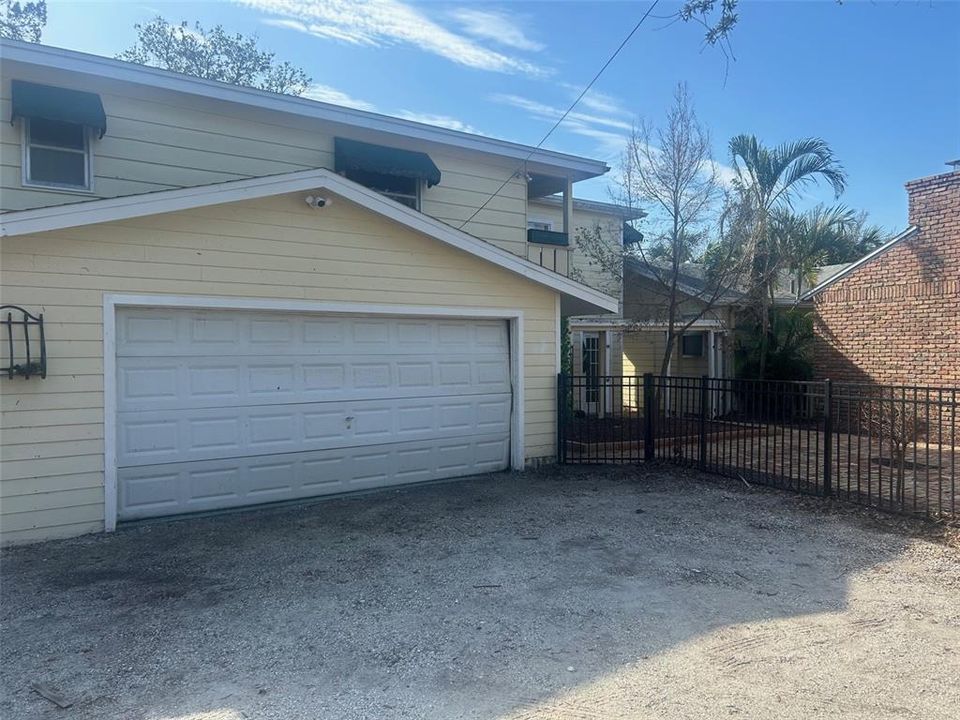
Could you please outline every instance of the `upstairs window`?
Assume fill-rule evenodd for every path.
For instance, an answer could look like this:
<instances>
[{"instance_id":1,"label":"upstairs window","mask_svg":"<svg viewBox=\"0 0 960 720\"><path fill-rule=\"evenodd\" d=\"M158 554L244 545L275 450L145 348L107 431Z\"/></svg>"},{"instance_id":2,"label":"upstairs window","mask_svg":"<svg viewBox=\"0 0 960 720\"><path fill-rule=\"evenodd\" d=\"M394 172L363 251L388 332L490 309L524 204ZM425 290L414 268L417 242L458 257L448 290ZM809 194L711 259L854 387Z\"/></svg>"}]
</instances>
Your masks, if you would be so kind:
<instances>
[{"instance_id":1,"label":"upstairs window","mask_svg":"<svg viewBox=\"0 0 960 720\"><path fill-rule=\"evenodd\" d=\"M24 118L23 185L29 185L77 190L91 190L91 168L90 133L84 125L40 118Z\"/></svg>"},{"instance_id":2,"label":"upstairs window","mask_svg":"<svg viewBox=\"0 0 960 720\"><path fill-rule=\"evenodd\" d=\"M546 221L528 220L527 225L528 229L544 231L552 231L553 227L552 222Z\"/></svg>"},{"instance_id":3,"label":"upstairs window","mask_svg":"<svg viewBox=\"0 0 960 720\"><path fill-rule=\"evenodd\" d=\"M345 170L345 176L349 179L376 191L415 210L420 210L421 192L421 182L419 178L399 176L356 169Z\"/></svg>"},{"instance_id":4,"label":"upstairs window","mask_svg":"<svg viewBox=\"0 0 960 720\"><path fill-rule=\"evenodd\" d=\"M22 184L26 186L85 191L92 191L91 149L93 137L102 138L106 131L106 115L99 95L73 89L37 84L15 79L11 81L12 97L11 123L21 121L23 150L22 163Z\"/></svg>"},{"instance_id":5,"label":"upstairs window","mask_svg":"<svg viewBox=\"0 0 960 720\"><path fill-rule=\"evenodd\" d=\"M420 210L423 185L428 188L440 183L441 173L427 153L379 145L339 137L334 140L335 170L350 180L380 193L391 199L415 210Z\"/></svg>"}]
</instances>

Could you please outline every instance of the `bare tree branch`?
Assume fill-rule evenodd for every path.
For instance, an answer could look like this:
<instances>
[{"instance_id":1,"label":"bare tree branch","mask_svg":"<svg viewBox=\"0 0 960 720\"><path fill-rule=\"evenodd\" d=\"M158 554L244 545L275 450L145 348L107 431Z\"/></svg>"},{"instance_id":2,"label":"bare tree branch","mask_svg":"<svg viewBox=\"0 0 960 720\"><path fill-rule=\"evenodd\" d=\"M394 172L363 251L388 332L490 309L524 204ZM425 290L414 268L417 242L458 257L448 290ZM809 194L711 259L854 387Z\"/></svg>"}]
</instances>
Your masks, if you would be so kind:
<instances>
[{"instance_id":1,"label":"bare tree branch","mask_svg":"<svg viewBox=\"0 0 960 720\"><path fill-rule=\"evenodd\" d=\"M667 340L659 374L667 375L677 337L713 310L738 285L742 255L732 237L725 236L716 213L723 194L713 158L709 133L699 122L685 85L677 85L674 101L661 126L655 127L647 121L638 121L630 135L622 159L616 199L631 208L644 208L644 242L632 246L612 249L604 244L599 230L581 232L576 243L587 254L589 261L615 276L624 278L625 292L638 300L637 304L624 304L625 331L639 330L655 319L666 324ZM693 260L702 259L709 248L709 262L702 266L691 266ZM646 293L656 300L645 307L639 300ZM628 291L626 283L636 283Z\"/></svg>"}]
</instances>

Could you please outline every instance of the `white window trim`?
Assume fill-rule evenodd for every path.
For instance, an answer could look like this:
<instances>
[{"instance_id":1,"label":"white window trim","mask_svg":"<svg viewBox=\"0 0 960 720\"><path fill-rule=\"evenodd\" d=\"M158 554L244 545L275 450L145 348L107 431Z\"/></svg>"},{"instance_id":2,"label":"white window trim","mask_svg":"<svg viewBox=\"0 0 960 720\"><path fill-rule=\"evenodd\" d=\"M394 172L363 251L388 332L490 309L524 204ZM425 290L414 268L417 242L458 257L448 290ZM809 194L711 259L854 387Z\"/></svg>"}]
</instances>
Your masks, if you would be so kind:
<instances>
[{"instance_id":1,"label":"white window trim","mask_svg":"<svg viewBox=\"0 0 960 720\"><path fill-rule=\"evenodd\" d=\"M537 229L543 229L547 231L552 231L554 224L552 220L540 217L532 217L528 216L527 221L527 229L531 229L530 224L534 223L548 226L545 228L534 228Z\"/></svg>"},{"instance_id":2,"label":"white window trim","mask_svg":"<svg viewBox=\"0 0 960 720\"><path fill-rule=\"evenodd\" d=\"M524 311L517 309L416 306L245 298L166 295L138 295L105 293L103 300L104 460L104 532L116 531L118 516L117 447L116 438L117 421L116 318L118 309L124 307L144 307L274 311L302 313L429 317L506 320L509 324L509 342L512 403L510 430L510 465L512 470L521 471L525 468Z\"/></svg>"},{"instance_id":3,"label":"white window trim","mask_svg":"<svg viewBox=\"0 0 960 720\"><path fill-rule=\"evenodd\" d=\"M585 406L594 405L599 405L601 395L599 381L596 386L591 386L588 381L590 376L585 367L588 355L587 344L587 340L594 340L595 348L589 352L594 353L596 360L596 377L601 378L601 353L602 347L600 331L586 331L581 333L581 366L580 370L584 378L584 386L583 401ZM594 401L589 399L593 393L595 397Z\"/></svg>"},{"instance_id":4,"label":"white window trim","mask_svg":"<svg viewBox=\"0 0 960 720\"><path fill-rule=\"evenodd\" d=\"M29 128L30 118L22 117L20 124L21 146L21 185L26 188L59 192L65 192L89 195L93 193L94 180L93 169L93 147L91 128L83 126L84 149L82 153L84 157L85 185L80 186L32 181L30 177L30 155ZM39 147L66 152L81 153L78 150L47 145L37 145Z\"/></svg>"}]
</instances>

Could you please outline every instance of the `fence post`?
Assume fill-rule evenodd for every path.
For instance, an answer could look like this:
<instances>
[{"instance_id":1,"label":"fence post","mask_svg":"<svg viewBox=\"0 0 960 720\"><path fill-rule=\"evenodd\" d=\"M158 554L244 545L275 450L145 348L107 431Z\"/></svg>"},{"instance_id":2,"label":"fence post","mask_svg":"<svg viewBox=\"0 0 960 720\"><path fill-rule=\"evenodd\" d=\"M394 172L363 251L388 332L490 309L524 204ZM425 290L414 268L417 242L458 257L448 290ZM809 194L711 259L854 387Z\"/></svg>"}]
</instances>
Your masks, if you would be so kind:
<instances>
[{"instance_id":1,"label":"fence post","mask_svg":"<svg viewBox=\"0 0 960 720\"><path fill-rule=\"evenodd\" d=\"M565 460L565 446L563 432L566 399L565 386L565 377L563 373L558 373L557 378L557 427L556 431L557 453L557 460L559 464L563 464Z\"/></svg>"},{"instance_id":2,"label":"fence post","mask_svg":"<svg viewBox=\"0 0 960 720\"><path fill-rule=\"evenodd\" d=\"M824 408L825 412L824 425L824 455L823 478L823 496L830 496L832 493L832 479L831 475L832 465L832 433L833 429L832 414L832 382L829 378L824 381Z\"/></svg>"},{"instance_id":3,"label":"fence post","mask_svg":"<svg viewBox=\"0 0 960 720\"><path fill-rule=\"evenodd\" d=\"M701 470L705 470L707 462L707 437L706 430L707 408L709 397L709 375L702 375L700 387L699 430L699 466Z\"/></svg>"},{"instance_id":4,"label":"fence post","mask_svg":"<svg viewBox=\"0 0 960 720\"><path fill-rule=\"evenodd\" d=\"M654 458L654 428L653 424L654 404L654 398L653 373L646 373L643 375L644 413L644 461L652 461Z\"/></svg>"}]
</instances>

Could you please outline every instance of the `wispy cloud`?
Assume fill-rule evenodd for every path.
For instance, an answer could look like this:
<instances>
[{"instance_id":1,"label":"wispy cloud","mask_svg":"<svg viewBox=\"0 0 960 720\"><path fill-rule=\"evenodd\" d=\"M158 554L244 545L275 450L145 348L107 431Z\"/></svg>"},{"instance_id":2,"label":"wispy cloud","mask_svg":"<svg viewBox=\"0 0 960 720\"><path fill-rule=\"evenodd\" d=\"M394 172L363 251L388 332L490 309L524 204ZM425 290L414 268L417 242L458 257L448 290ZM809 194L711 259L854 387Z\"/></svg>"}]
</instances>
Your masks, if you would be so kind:
<instances>
[{"instance_id":1,"label":"wispy cloud","mask_svg":"<svg viewBox=\"0 0 960 720\"><path fill-rule=\"evenodd\" d=\"M500 12L467 8L452 11L451 16L457 20L465 32L474 37L492 41L501 45L525 51L539 52L543 49L544 45L528 38L519 24L517 19Z\"/></svg>"},{"instance_id":2,"label":"wispy cloud","mask_svg":"<svg viewBox=\"0 0 960 720\"><path fill-rule=\"evenodd\" d=\"M551 120L555 121L562 117L565 109L513 94L495 94L490 98L496 102L514 107L526 111L532 116L545 120ZM584 113L575 110L568 114L565 122L575 121L588 125L597 125L629 132L632 126L628 121L599 114Z\"/></svg>"},{"instance_id":3,"label":"wispy cloud","mask_svg":"<svg viewBox=\"0 0 960 720\"><path fill-rule=\"evenodd\" d=\"M378 109L373 103L355 98L344 92L330 86L313 83L302 96L308 99L372 112L385 112ZM391 116L415 122L473 134L483 134L473 126L457 118L447 115L421 112L403 109L395 112L386 112Z\"/></svg>"},{"instance_id":4,"label":"wispy cloud","mask_svg":"<svg viewBox=\"0 0 960 720\"><path fill-rule=\"evenodd\" d=\"M308 24L297 20L277 18L269 18L262 21L264 25L289 29L316 36L337 40L356 45L375 45L374 40L360 33L343 31L335 27L312 24Z\"/></svg>"},{"instance_id":5,"label":"wispy cloud","mask_svg":"<svg viewBox=\"0 0 960 720\"><path fill-rule=\"evenodd\" d=\"M472 126L458 119L444 115L403 110L395 114L396 117L416 122L474 134L482 134Z\"/></svg>"},{"instance_id":6,"label":"wispy cloud","mask_svg":"<svg viewBox=\"0 0 960 720\"><path fill-rule=\"evenodd\" d=\"M600 129L582 123L574 122L567 126L567 130L574 133L593 140L595 144L594 152L598 159L608 162L619 160L627 146L628 138L625 134Z\"/></svg>"},{"instance_id":7,"label":"wispy cloud","mask_svg":"<svg viewBox=\"0 0 960 720\"><path fill-rule=\"evenodd\" d=\"M326 85L313 83L309 86L307 90L303 93L303 97L313 100L326 103L354 108L359 110L372 111L376 109L372 103L354 98L346 93Z\"/></svg>"},{"instance_id":8,"label":"wispy cloud","mask_svg":"<svg viewBox=\"0 0 960 720\"><path fill-rule=\"evenodd\" d=\"M547 69L515 55L497 51L469 37L446 28L417 9L399 0L329 0L322 2L307 0L233 0L236 2L271 15L265 22L325 38L355 44L381 47L397 44L409 45L467 67L489 71L543 76L550 73Z\"/></svg>"},{"instance_id":9,"label":"wispy cloud","mask_svg":"<svg viewBox=\"0 0 960 720\"><path fill-rule=\"evenodd\" d=\"M719 162L713 161L713 169L720 184L725 188L733 188L733 182L737 177L737 171L732 167Z\"/></svg>"},{"instance_id":10,"label":"wispy cloud","mask_svg":"<svg viewBox=\"0 0 960 720\"><path fill-rule=\"evenodd\" d=\"M629 117L632 113L622 105L621 101L613 96L591 88L578 103L593 112L605 115L611 115L623 117ZM583 88L569 83L563 83L563 85L570 93L572 100L579 96Z\"/></svg>"},{"instance_id":11,"label":"wispy cloud","mask_svg":"<svg viewBox=\"0 0 960 720\"><path fill-rule=\"evenodd\" d=\"M559 130L581 136L590 139L593 143L592 153L599 159L610 161L618 159L625 147L632 124L624 119L598 113L587 113L574 110L566 116ZM490 99L495 102L513 107L524 111L531 117L548 122L555 122L562 117L565 109L513 94L494 94Z\"/></svg>"}]
</instances>

